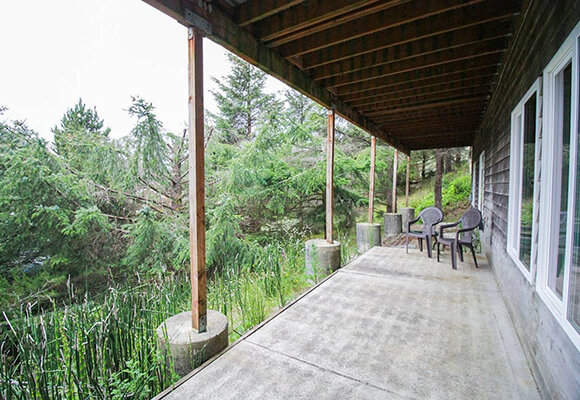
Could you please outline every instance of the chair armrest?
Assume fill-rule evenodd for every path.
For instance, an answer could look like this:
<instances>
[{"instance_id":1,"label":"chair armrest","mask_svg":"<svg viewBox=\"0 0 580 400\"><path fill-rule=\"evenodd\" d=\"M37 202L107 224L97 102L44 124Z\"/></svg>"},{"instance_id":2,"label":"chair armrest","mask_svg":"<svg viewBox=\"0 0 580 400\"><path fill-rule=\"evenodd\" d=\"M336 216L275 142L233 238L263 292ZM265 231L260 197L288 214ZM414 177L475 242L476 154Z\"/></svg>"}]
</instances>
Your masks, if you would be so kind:
<instances>
[{"instance_id":1,"label":"chair armrest","mask_svg":"<svg viewBox=\"0 0 580 400\"><path fill-rule=\"evenodd\" d=\"M457 222L448 224L443 224L439 226L439 233L440 237L443 237L443 230L449 228L458 226L460 223L460 221Z\"/></svg>"},{"instance_id":2,"label":"chair armrest","mask_svg":"<svg viewBox=\"0 0 580 400\"><path fill-rule=\"evenodd\" d=\"M456 240L459 241L459 235L464 232L468 232L473 231L475 230L475 226L474 228L461 229L457 230L456 235Z\"/></svg>"},{"instance_id":3,"label":"chair armrest","mask_svg":"<svg viewBox=\"0 0 580 400\"><path fill-rule=\"evenodd\" d=\"M413 220L408 221L407 224L407 232L410 232L411 228L410 230L411 225L417 222L420 218L421 217L418 217Z\"/></svg>"}]
</instances>

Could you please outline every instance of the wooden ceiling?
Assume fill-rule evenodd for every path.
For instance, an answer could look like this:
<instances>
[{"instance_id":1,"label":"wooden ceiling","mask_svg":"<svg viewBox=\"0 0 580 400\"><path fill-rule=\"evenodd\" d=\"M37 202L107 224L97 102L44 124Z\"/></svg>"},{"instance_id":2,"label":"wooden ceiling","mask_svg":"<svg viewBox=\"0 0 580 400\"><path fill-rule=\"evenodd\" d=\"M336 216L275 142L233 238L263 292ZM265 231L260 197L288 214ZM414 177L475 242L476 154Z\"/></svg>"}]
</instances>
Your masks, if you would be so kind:
<instances>
[{"instance_id":1,"label":"wooden ceiling","mask_svg":"<svg viewBox=\"0 0 580 400\"><path fill-rule=\"evenodd\" d=\"M143 0L188 26L195 26L207 36L241 57L283 81L326 107L334 107L337 113L372 134L405 152L418 149L471 145L491 94L519 18L523 2L506 0L249 0L244 2L229 0Z\"/></svg>"}]
</instances>

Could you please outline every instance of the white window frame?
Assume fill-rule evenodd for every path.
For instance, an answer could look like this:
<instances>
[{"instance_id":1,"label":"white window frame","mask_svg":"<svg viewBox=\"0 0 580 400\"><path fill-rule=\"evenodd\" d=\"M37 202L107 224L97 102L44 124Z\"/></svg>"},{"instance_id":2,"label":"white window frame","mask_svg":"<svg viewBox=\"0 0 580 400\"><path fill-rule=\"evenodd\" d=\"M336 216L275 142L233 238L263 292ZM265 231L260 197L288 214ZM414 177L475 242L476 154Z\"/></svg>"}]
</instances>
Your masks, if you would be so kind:
<instances>
[{"instance_id":1,"label":"white window frame","mask_svg":"<svg viewBox=\"0 0 580 400\"><path fill-rule=\"evenodd\" d=\"M477 207L479 211L483 214L484 189L485 183L485 151L482 151L479 156L478 169L478 198Z\"/></svg>"},{"instance_id":2,"label":"white window frame","mask_svg":"<svg viewBox=\"0 0 580 400\"><path fill-rule=\"evenodd\" d=\"M536 93L536 122L534 160L534 181L533 200L537 199L538 191L538 182L541 142L539 137L540 127L541 98L539 93L540 79L537 79L520 101L511 114L511 135L508 213L507 252L518 267L526 279L532 284L534 283L537 264L534 259L534 255L536 244L537 224L534 218L532 225L532 233L530 267L529 271L520 259L521 204L522 190L521 178L523 166L523 151L525 111L525 105L532 96ZM539 204L534 204L534 215L536 215L536 208Z\"/></svg>"},{"instance_id":3,"label":"white window frame","mask_svg":"<svg viewBox=\"0 0 580 400\"><path fill-rule=\"evenodd\" d=\"M476 171L478 171L478 162L476 161L472 161L472 185L471 194L472 192L471 199L471 205L476 208L477 200L475 195L476 193L476 186L477 178Z\"/></svg>"},{"instance_id":4,"label":"white window frame","mask_svg":"<svg viewBox=\"0 0 580 400\"><path fill-rule=\"evenodd\" d=\"M580 22L574 29L545 69L543 75L543 113L542 178L541 200L542 210L540 214L538 256L538 266L536 288L537 292L579 351L580 349L580 335L567 319L572 251L574 228L573 223L575 203L577 192L580 188L575 187L578 164L578 145L577 141L578 131L578 104L579 88L578 75L580 28ZM554 251L554 245L557 241L559 232L559 218L556 214L560 209L560 191L561 171L553 166L561 166L561 151L556 144L562 141L560 137L556 138L555 121L555 77L567 66L570 61L572 66L571 96L570 147L570 160L576 168L570 168L568 187L568 205L566 246L566 255L563 294L561 300L548 285L549 268L557 262L557 249Z\"/></svg>"}]
</instances>

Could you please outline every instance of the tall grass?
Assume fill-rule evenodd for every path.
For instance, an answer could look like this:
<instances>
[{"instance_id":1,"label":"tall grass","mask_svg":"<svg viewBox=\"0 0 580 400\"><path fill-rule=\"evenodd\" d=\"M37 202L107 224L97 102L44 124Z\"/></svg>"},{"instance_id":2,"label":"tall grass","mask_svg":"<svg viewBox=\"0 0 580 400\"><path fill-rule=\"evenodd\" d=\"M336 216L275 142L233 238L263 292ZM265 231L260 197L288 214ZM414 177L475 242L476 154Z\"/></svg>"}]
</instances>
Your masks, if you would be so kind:
<instances>
[{"instance_id":1,"label":"tall grass","mask_svg":"<svg viewBox=\"0 0 580 400\"><path fill-rule=\"evenodd\" d=\"M119 289L112 288L100 301L88 299L74 299L72 287L67 303L44 308L36 304L24 304L20 309L0 315L0 399L144 399L152 397L178 379L170 362L170 357L159 349L155 330L167 317L189 309L191 298L190 283L185 279L168 279L163 282L152 282L138 287ZM226 266L208 282L208 306L227 315L230 328L230 340L234 340L262 321L275 309L283 306L309 285L304 272L304 244L301 240L283 244L253 245L248 252L241 253L234 264ZM345 260L350 258L353 246L347 245L343 254Z\"/></svg>"},{"instance_id":2,"label":"tall grass","mask_svg":"<svg viewBox=\"0 0 580 400\"><path fill-rule=\"evenodd\" d=\"M71 296L65 305L60 307L54 304L50 309L42 309L34 304L27 304L9 316L4 312L0 332L1 342L0 397L7 399L149 398L176 380L176 376L157 344L155 329L165 318L182 310L191 301L185 286L174 281L167 281L162 284L141 286L125 290L111 289L101 302L95 303L85 299L79 302Z\"/></svg>"}]
</instances>

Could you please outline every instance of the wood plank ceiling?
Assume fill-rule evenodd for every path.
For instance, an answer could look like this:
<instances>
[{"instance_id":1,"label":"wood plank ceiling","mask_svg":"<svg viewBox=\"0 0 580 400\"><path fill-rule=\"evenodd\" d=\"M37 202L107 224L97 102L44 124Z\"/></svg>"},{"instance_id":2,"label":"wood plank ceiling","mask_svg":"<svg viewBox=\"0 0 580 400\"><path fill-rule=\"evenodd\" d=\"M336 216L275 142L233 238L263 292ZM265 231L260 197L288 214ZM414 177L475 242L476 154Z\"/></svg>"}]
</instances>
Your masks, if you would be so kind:
<instances>
[{"instance_id":1,"label":"wood plank ceiling","mask_svg":"<svg viewBox=\"0 0 580 400\"><path fill-rule=\"evenodd\" d=\"M251 0L244 2L228 0L144 0L185 24L201 26L206 35L240 56L270 73L327 107L334 107L339 114L374 135L406 152L417 149L471 145L497 78L519 19L522 1L498 0Z\"/></svg>"}]
</instances>

